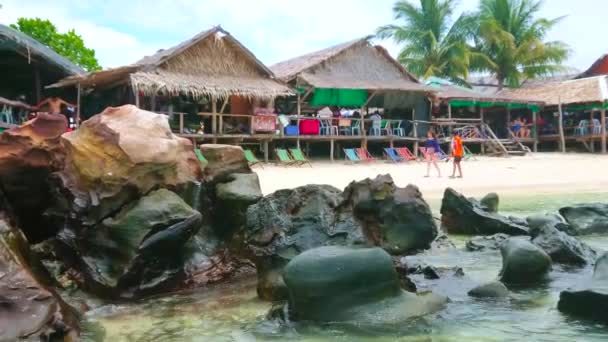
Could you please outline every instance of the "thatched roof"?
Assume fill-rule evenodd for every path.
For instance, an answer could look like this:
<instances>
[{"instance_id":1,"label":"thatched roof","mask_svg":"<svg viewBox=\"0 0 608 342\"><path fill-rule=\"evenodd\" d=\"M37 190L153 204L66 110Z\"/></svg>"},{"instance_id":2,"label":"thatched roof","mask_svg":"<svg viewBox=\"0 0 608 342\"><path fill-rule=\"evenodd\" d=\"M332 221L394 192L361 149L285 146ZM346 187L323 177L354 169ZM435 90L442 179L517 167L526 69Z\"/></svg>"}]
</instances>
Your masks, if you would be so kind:
<instances>
[{"instance_id":1,"label":"thatched roof","mask_svg":"<svg viewBox=\"0 0 608 342\"><path fill-rule=\"evenodd\" d=\"M369 41L369 37L365 37L282 62L272 65L271 69L278 78L286 82L301 81L318 88L366 89L371 90L394 90L432 92L432 90L419 83L417 79L405 70L402 65L392 58L385 49L379 46L372 46Z\"/></svg>"},{"instance_id":2,"label":"thatched roof","mask_svg":"<svg viewBox=\"0 0 608 342\"><path fill-rule=\"evenodd\" d=\"M232 95L239 95L248 97L269 98L293 94L289 88L274 79L274 74L247 49L227 32L218 26L197 35L191 39L166 50L160 50L154 55L145 57L132 65L91 73L82 77L71 77L57 83L52 87L61 87L78 84L85 86L107 86L121 82L130 82L134 90L149 94L187 94L196 97L206 95L221 98Z\"/></svg>"},{"instance_id":3,"label":"thatched roof","mask_svg":"<svg viewBox=\"0 0 608 342\"><path fill-rule=\"evenodd\" d=\"M15 51L26 58L33 60L37 60L42 63L48 64L60 70L66 75L80 75L85 73L85 70L41 43L29 36L21 32L4 25L0 24L0 50L11 50Z\"/></svg>"},{"instance_id":4,"label":"thatched roof","mask_svg":"<svg viewBox=\"0 0 608 342\"><path fill-rule=\"evenodd\" d=\"M608 76L598 76L588 78L578 79L547 83L537 87L513 89L506 89L500 92L499 95L513 96L545 102L546 106L555 106L561 103L565 105L578 104L601 103L608 101Z\"/></svg>"},{"instance_id":5,"label":"thatched roof","mask_svg":"<svg viewBox=\"0 0 608 342\"><path fill-rule=\"evenodd\" d=\"M542 104L542 101L503 94L492 94L482 93L462 86L456 85L446 80L434 77L431 77L424 83L436 91L436 97L442 101L459 100L492 103L527 103Z\"/></svg>"}]
</instances>

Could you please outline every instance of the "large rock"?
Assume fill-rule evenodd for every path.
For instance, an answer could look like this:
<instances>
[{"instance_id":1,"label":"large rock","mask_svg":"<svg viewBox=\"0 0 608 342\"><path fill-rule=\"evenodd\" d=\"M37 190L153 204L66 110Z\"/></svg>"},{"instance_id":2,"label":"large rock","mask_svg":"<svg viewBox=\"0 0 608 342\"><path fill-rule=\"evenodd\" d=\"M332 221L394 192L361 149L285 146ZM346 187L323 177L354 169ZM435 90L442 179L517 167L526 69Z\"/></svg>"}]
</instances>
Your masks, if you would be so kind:
<instances>
[{"instance_id":1,"label":"large rock","mask_svg":"<svg viewBox=\"0 0 608 342\"><path fill-rule=\"evenodd\" d=\"M465 246L468 251L473 251L477 252L479 251L496 250L500 249L502 245L511 237L506 234L499 233L494 235L488 236L476 236L472 238L466 242Z\"/></svg>"},{"instance_id":2,"label":"large rock","mask_svg":"<svg viewBox=\"0 0 608 342\"><path fill-rule=\"evenodd\" d=\"M61 250L65 260L75 260L73 267L81 273L82 287L100 296L112 298L119 297L126 298L139 297L169 289L179 284L184 276L184 263L187 258L185 246L201 226L201 214L193 210L176 194L165 189L161 189L153 192L124 208L114 216L106 219L99 225L85 229L67 228L60 232L59 239L63 246Z\"/></svg>"},{"instance_id":3,"label":"large rock","mask_svg":"<svg viewBox=\"0 0 608 342\"><path fill-rule=\"evenodd\" d=\"M577 233L571 225L565 222L561 216L557 214L537 214L526 217L526 221L530 229L530 234L534 239L540 232L541 228L546 226L550 226L555 228L560 231L562 231L569 235L577 235Z\"/></svg>"},{"instance_id":4,"label":"large rock","mask_svg":"<svg viewBox=\"0 0 608 342\"><path fill-rule=\"evenodd\" d=\"M476 235L491 235L501 233L514 236L519 235L528 235L528 228L505 217L497 214L488 212L477 202L468 199L451 188L446 188L441 207L441 216L442 227L450 233Z\"/></svg>"},{"instance_id":5,"label":"large rock","mask_svg":"<svg viewBox=\"0 0 608 342\"><path fill-rule=\"evenodd\" d=\"M21 232L10 228L4 219L0 218L0 341L35 340L45 341L50 340L76 340L78 325L75 313L48 285L41 282L49 280L44 276L40 282L37 278L32 265L35 261L27 243Z\"/></svg>"},{"instance_id":6,"label":"large rock","mask_svg":"<svg viewBox=\"0 0 608 342\"><path fill-rule=\"evenodd\" d=\"M259 201L263 197L258 176L254 173L238 173L227 176L226 182L217 184L215 190L215 200L212 214L214 217L214 227L217 234L224 239L229 239L233 233L241 229L246 224L246 214L249 206Z\"/></svg>"},{"instance_id":7,"label":"large rock","mask_svg":"<svg viewBox=\"0 0 608 342\"><path fill-rule=\"evenodd\" d=\"M0 135L0 185L6 197L10 203L13 214L18 217L20 226L30 242L37 243L56 234L56 228L43 214L52 201L52 192L47 180L50 174L63 168L64 157L60 142L61 135L66 132L67 124L65 116L41 113L34 119L18 127L10 129Z\"/></svg>"},{"instance_id":8,"label":"large rock","mask_svg":"<svg viewBox=\"0 0 608 342\"><path fill-rule=\"evenodd\" d=\"M258 272L258 293L262 299L283 299L286 292L282 280L283 267L293 258L304 251L321 246L334 245L365 245L366 241L360 224L346 207L341 207L343 200L341 191L330 186L310 185L294 189L278 191L262 199L248 208L246 228L236 236L235 241L241 241L233 247L236 252L243 253L255 262Z\"/></svg>"},{"instance_id":9,"label":"large rock","mask_svg":"<svg viewBox=\"0 0 608 342\"><path fill-rule=\"evenodd\" d=\"M530 242L521 239L511 238L504 243L501 247L502 263L502 269L500 273L500 278L504 283L516 285L525 285L537 282L545 278L551 267L551 257L541 249Z\"/></svg>"},{"instance_id":10,"label":"large rock","mask_svg":"<svg viewBox=\"0 0 608 342\"><path fill-rule=\"evenodd\" d=\"M571 236L557 229L549 224L548 224L536 230L536 237L531 241L541 248L551 257L552 261L565 264L580 265L592 264L596 258L596 253L591 247Z\"/></svg>"},{"instance_id":11,"label":"large rock","mask_svg":"<svg viewBox=\"0 0 608 342\"><path fill-rule=\"evenodd\" d=\"M399 278L394 268L390 255L380 248L349 248L333 246L313 249L296 256L286 267L284 277L289 295L288 313L291 319L297 321L334 322L347 322L351 324L397 324L438 311L444 307L447 298L432 294L418 295L403 291L400 286Z\"/></svg>"},{"instance_id":12,"label":"large rock","mask_svg":"<svg viewBox=\"0 0 608 342\"><path fill-rule=\"evenodd\" d=\"M560 209L559 212L573 228L577 235L596 234L601 234L608 233L608 204L596 203L594 204L584 204L566 207Z\"/></svg>"},{"instance_id":13,"label":"large rock","mask_svg":"<svg viewBox=\"0 0 608 342\"><path fill-rule=\"evenodd\" d=\"M201 154L207 159L208 163L204 170L204 176L206 181L212 183L221 182L227 177L232 174L239 173L252 173L251 169L240 146L215 144L205 144L200 146Z\"/></svg>"},{"instance_id":14,"label":"large rock","mask_svg":"<svg viewBox=\"0 0 608 342\"><path fill-rule=\"evenodd\" d=\"M345 200L353 209L353 213L363 224L367 237L377 245L383 248L392 254L399 255L406 254L429 248L437 235L437 228L430 208L423 198L421 193L415 185L409 185L405 188L397 188L389 174L375 178L351 183L344 191Z\"/></svg>"},{"instance_id":15,"label":"large rock","mask_svg":"<svg viewBox=\"0 0 608 342\"><path fill-rule=\"evenodd\" d=\"M493 213L497 213L499 208L499 198L498 194L494 193L489 193L480 200L480 203L484 209L488 212Z\"/></svg>"},{"instance_id":16,"label":"large rock","mask_svg":"<svg viewBox=\"0 0 608 342\"><path fill-rule=\"evenodd\" d=\"M468 293L469 296L479 298L507 298L509 295L509 291L505 285L501 282L497 281L492 281L494 282L487 283L476 287L470 290Z\"/></svg>"},{"instance_id":17,"label":"large rock","mask_svg":"<svg viewBox=\"0 0 608 342\"><path fill-rule=\"evenodd\" d=\"M571 289L561 292L558 304L558 308L561 312L575 316L605 323L608 323L608 286L608 253L604 253L596 262L594 273L592 279L578 289Z\"/></svg>"},{"instance_id":18,"label":"large rock","mask_svg":"<svg viewBox=\"0 0 608 342\"><path fill-rule=\"evenodd\" d=\"M74 132L63 135L62 141L66 154L65 168L58 176L60 190L70 211L80 219L84 225L94 225L118 210L124 205L155 188L167 188L174 189L201 178L202 172L190 141L176 136L172 133L166 116L142 110L132 105L110 108L86 121Z\"/></svg>"}]
</instances>

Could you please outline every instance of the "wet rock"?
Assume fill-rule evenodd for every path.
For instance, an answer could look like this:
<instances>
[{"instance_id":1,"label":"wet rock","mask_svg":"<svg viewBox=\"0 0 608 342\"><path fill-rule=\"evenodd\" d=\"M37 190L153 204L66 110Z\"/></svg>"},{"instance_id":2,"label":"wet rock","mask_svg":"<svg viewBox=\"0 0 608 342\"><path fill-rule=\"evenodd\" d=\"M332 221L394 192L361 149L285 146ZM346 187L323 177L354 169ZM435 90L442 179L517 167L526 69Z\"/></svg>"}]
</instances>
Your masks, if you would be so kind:
<instances>
[{"instance_id":1,"label":"wet rock","mask_svg":"<svg viewBox=\"0 0 608 342\"><path fill-rule=\"evenodd\" d=\"M465 197L449 187L445 192L442 202L441 211L441 215L442 226L448 233L478 235L491 235L501 233L513 236L520 235L528 235L528 229L527 227L514 222L508 218L494 213L490 213L483 209L480 204L475 201L469 200Z\"/></svg>"},{"instance_id":2,"label":"wet rock","mask_svg":"<svg viewBox=\"0 0 608 342\"><path fill-rule=\"evenodd\" d=\"M604 323L608 323L608 312L606 309L608 306L608 253L604 253L596 262L593 277L584 285L577 289L571 289L561 292L558 304L558 310L564 313L578 317L600 322Z\"/></svg>"},{"instance_id":3,"label":"wet rock","mask_svg":"<svg viewBox=\"0 0 608 342\"><path fill-rule=\"evenodd\" d=\"M424 200L417 186L409 185L405 188L397 188L389 174L372 179L368 179L358 182L352 182L344 191L345 200L353 209L353 213L363 224L367 237L377 245L394 255L410 254L423 249L428 249L437 235L437 228L429 206Z\"/></svg>"},{"instance_id":4,"label":"wet rock","mask_svg":"<svg viewBox=\"0 0 608 342\"><path fill-rule=\"evenodd\" d=\"M535 215L532 215L526 218L526 221L530 228L530 235L534 238L538 235L542 227L548 226L553 227L560 231L562 231L569 235L577 235L572 226L565 222L563 218L559 215L555 214L539 214Z\"/></svg>"},{"instance_id":5,"label":"wet rock","mask_svg":"<svg viewBox=\"0 0 608 342\"><path fill-rule=\"evenodd\" d=\"M246 228L236 236L233 250L254 261L258 272L258 293L261 298L268 300L284 299L284 291L278 276L283 274L283 267L298 254L313 248L330 245L339 245L346 246L367 244L361 225L353 216L349 209L341 206L343 199L341 191L330 186L311 185L292 189L278 191L262 199L248 208ZM281 285L275 288L275 284Z\"/></svg>"},{"instance_id":6,"label":"wet rock","mask_svg":"<svg viewBox=\"0 0 608 342\"><path fill-rule=\"evenodd\" d=\"M499 203L499 198L498 194L494 193L489 193L480 200L480 204L484 209L485 210L490 213L498 213Z\"/></svg>"},{"instance_id":7,"label":"wet rock","mask_svg":"<svg viewBox=\"0 0 608 342\"><path fill-rule=\"evenodd\" d=\"M201 152L207 160L208 163L204 170L204 175L206 182L212 183L223 182L227 176L237 173L243 173L247 174L252 172L242 150L241 146L214 144L205 144L200 146Z\"/></svg>"},{"instance_id":8,"label":"wet rock","mask_svg":"<svg viewBox=\"0 0 608 342\"><path fill-rule=\"evenodd\" d=\"M241 229L246 224L246 213L249 206L257 202L263 197L258 177L256 173L242 174L240 173L227 176L227 182L216 185L214 209L213 214L215 218L214 225L217 234L224 239L229 239L233 233Z\"/></svg>"},{"instance_id":9,"label":"wet rock","mask_svg":"<svg viewBox=\"0 0 608 342\"><path fill-rule=\"evenodd\" d=\"M99 225L86 229L67 228L60 232L58 240L64 245L61 251L64 260L74 260L74 267L81 273L83 281L82 287L100 296L112 298L119 297L126 298L139 297L169 289L179 284L184 274L184 269L186 245L201 226L201 214L193 210L176 194L165 189L161 189L153 192L121 210L118 214L105 220Z\"/></svg>"},{"instance_id":10,"label":"wet rock","mask_svg":"<svg viewBox=\"0 0 608 342\"><path fill-rule=\"evenodd\" d=\"M469 291L468 294L469 296L479 298L505 298L509 296L509 291L505 285L501 282L498 281L494 281L489 283L481 285Z\"/></svg>"},{"instance_id":11,"label":"wet rock","mask_svg":"<svg viewBox=\"0 0 608 342\"><path fill-rule=\"evenodd\" d=\"M506 240L508 240L510 236L506 234L496 234L489 236L476 236L472 238L466 242L465 246L468 251L475 251L498 250Z\"/></svg>"},{"instance_id":12,"label":"wet rock","mask_svg":"<svg viewBox=\"0 0 608 342\"><path fill-rule=\"evenodd\" d=\"M596 252L586 244L571 236L563 232L558 230L553 226L548 224L536 230L536 237L531 241L536 245L543 249L551 258L553 262L582 266L588 264L592 264L596 258Z\"/></svg>"},{"instance_id":13,"label":"wet rock","mask_svg":"<svg viewBox=\"0 0 608 342\"><path fill-rule=\"evenodd\" d=\"M599 234L608 233L608 204L598 203L594 203L590 204L584 204L561 208L559 212L572 227L576 235Z\"/></svg>"},{"instance_id":14,"label":"wet rock","mask_svg":"<svg viewBox=\"0 0 608 342\"><path fill-rule=\"evenodd\" d=\"M43 215L52 200L52 192L47 180L50 174L63 168L64 153L60 143L60 137L66 131L67 123L65 116L41 113L34 119L20 126L6 131L0 135L0 185L6 197L10 203L13 214L18 218L20 227L31 243L36 243L55 235L57 231L57 227Z\"/></svg>"},{"instance_id":15,"label":"wet rock","mask_svg":"<svg viewBox=\"0 0 608 342\"><path fill-rule=\"evenodd\" d=\"M68 206L67 211L85 225L92 226L114 213L123 206L155 188L165 188L174 189L201 178L202 172L190 141L176 136L172 133L166 116L142 110L132 105L110 108L86 121L76 131L63 135L62 141L66 154L66 165L63 171L57 174L58 192Z\"/></svg>"},{"instance_id":16,"label":"wet rock","mask_svg":"<svg viewBox=\"0 0 608 342\"><path fill-rule=\"evenodd\" d=\"M456 246L449 238L446 234L440 233L431 244L431 249L436 250L456 249Z\"/></svg>"},{"instance_id":17,"label":"wet rock","mask_svg":"<svg viewBox=\"0 0 608 342\"><path fill-rule=\"evenodd\" d=\"M445 305L447 298L429 293L422 296L403 291L400 286L398 276L394 268L390 255L380 248L349 248L332 246L309 250L294 258L285 268L284 278L289 292L289 316L294 321L334 322L347 322L351 324L397 324L441 310Z\"/></svg>"},{"instance_id":18,"label":"wet rock","mask_svg":"<svg viewBox=\"0 0 608 342\"><path fill-rule=\"evenodd\" d=\"M34 270L28 263L34 261L27 242L25 238L20 231L9 227L4 218L0 218L0 341L13 341L25 339L38 340L70 340L77 338L78 328L77 318L74 310L65 303L52 289L47 287L37 280Z\"/></svg>"},{"instance_id":19,"label":"wet rock","mask_svg":"<svg viewBox=\"0 0 608 342\"><path fill-rule=\"evenodd\" d=\"M507 284L520 285L530 284L544 279L551 268L551 257L541 249L530 242L515 238L509 238L501 247L501 252L503 264L500 274L500 280Z\"/></svg>"}]
</instances>

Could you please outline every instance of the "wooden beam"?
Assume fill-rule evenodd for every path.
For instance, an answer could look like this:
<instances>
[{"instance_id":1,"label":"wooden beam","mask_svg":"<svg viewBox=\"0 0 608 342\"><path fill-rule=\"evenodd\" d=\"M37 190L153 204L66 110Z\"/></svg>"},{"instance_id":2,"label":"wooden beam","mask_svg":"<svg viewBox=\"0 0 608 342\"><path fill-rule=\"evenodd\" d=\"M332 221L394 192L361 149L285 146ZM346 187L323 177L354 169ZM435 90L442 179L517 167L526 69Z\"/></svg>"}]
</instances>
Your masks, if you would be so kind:
<instances>
[{"instance_id":1,"label":"wooden beam","mask_svg":"<svg viewBox=\"0 0 608 342\"><path fill-rule=\"evenodd\" d=\"M367 107L370 102L374 99L378 92L377 90L375 91L373 91L372 94L371 94L363 105L363 107Z\"/></svg>"},{"instance_id":2,"label":"wooden beam","mask_svg":"<svg viewBox=\"0 0 608 342\"><path fill-rule=\"evenodd\" d=\"M602 108L601 113L601 150L602 154L606 154L607 152L606 140L607 136L606 129L606 110Z\"/></svg>"},{"instance_id":3,"label":"wooden beam","mask_svg":"<svg viewBox=\"0 0 608 342\"><path fill-rule=\"evenodd\" d=\"M561 152L564 153L566 152L565 138L564 134L563 121L563 112L562 108L561 97L559 98L558 111L559 109L558 126L560 138L560 142Z\"/></svg>"}]
</instances>

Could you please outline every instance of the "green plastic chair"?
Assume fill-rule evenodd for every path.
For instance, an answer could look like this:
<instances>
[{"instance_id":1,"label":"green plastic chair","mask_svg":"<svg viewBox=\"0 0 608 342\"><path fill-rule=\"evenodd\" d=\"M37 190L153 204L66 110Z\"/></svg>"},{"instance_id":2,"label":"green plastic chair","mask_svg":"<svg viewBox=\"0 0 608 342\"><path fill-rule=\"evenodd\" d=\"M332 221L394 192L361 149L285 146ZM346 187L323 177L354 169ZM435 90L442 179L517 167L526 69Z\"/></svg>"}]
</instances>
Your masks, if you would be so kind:
<instances>
[{"instance_id":1,"label":"green plastic chair","mask_svg":"<svg viewBox=\"0 0 608 342\"><path fill-rule=\"evenodd\" d=\"M312 167L312 165L309 160L305 157L301 149L295 148L296 149L291 149L289 150L293 158L298 165L308 164L308 165Z\"/></svg>"},{"instance_id":2,"label":"green plastic chair","mask_svg":"<svg viewBox=\"0 0 608 342\"><path fill-rule=\"evenodd\" d=\"M254 154L251 150L245 149L244 151L244 155L246 159L251 167L255 165L260 165L263 169L263 167L260 161L256 158Z\"/></svg>"},{"instance_id":3,"label":"green plastic chair","mask_svg":"<svg viewBox=\"0 0 608 342\"><path fill-rule=\"evenodd\" d=\"M200 150L201 149L195 148L194 150L198 160L199 160L202 169L203 169L207 166L208 162Z\"/></svg>"},{"instance_id":4,"label":"green plastic chair","mask_svg":"<svg viewBox=\"0 0 608 342\"><path fill-rule=\"evenodd\" d=\"M278 159L278 163L280 164L287 165L293 165L296 161L292 159L291 158L288 151L284 149L276 149L275 151Z\"/></svg>"}]
</instances>

